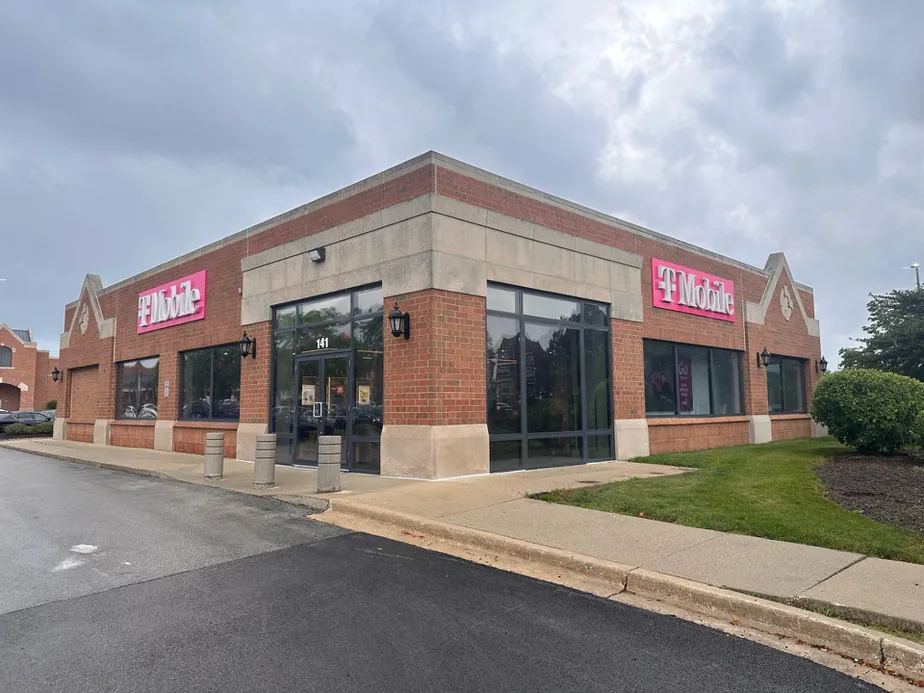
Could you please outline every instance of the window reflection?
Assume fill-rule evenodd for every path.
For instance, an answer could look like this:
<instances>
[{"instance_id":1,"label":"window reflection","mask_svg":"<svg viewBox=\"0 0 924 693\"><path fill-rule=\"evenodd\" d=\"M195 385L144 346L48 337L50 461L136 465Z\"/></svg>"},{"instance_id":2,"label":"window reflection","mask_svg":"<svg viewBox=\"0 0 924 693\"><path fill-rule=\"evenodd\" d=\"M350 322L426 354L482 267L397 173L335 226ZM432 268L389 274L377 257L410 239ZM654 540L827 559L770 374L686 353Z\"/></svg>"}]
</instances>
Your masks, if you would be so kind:
<instances>
[{"instance_id":1,"label":"window reflection","mask_svg":"<svg viewBox=\"0 0 924 693\"><path fill-rule=\"evenodd\" d=\"M578 330L537 324L526 323L525 339L526 357L526 408L528 432L546 432L581 430L580 373L581 356Z\"/></svg>"},{"instance_id":2,"label":"window reflection","mask_svg":"<svg viewBox=\"0 0 924 693\"><path fill-rule=\"evenodd\" d=\"M520 338L517 319L487 316L487 407L488 433L514 433L520 431L520 379L518 366L520 346Z\"/></svg>"},{"instance_id":3,"label":"window reflection","mask_svg":"<svg viewBox=\"0 0 924 693\"><path fill-rule=\"evenodd\" d=\"M159 357L150 358L124 362L117 365L116 419L157 419L158 364Z\"/></svg>"}]
</instances>

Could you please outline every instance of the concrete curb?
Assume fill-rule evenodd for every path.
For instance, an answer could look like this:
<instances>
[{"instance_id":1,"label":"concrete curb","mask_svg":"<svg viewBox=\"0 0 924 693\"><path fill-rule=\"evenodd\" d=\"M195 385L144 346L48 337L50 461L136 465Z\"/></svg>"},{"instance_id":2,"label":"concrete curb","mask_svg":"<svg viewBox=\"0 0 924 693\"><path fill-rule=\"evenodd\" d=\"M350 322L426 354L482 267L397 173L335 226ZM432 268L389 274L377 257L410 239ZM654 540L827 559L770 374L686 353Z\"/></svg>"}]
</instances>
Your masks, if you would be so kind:
<instances>
[{"instance_id":1,"label":"concrete curb","mask_svg":"<svg viewBox=\"0 0 924 693\"><path fill-rule=\"evenodd\" d=\"M591 579L608 585L612 594L617 594L625 590L626 578L632 567L616 563L572 553L470 528L446 523L343 499L330 499L330 507L332 511L398 527L407 531L424 533L436 537L466 544L480 549L524 560L533 561L574 574L584 580Z\"/></svg>"},{"instance_id":2,"label":"concrete curb","mask_svg":"<svg viewBox=\"0 0 924 693\"><path fill-rule=\"evenodd\" d=\"M614 598L624 592L670 604L701 615L729 621L775 635L784 635L890 671L916 681L924 679L924 646L860 626L792 606L689 580L538 545L504 536L343 499L331 499L329 508L333 512L465 544L470 547L530 561L608 583Z\"/></svg>"},{"instance_id":3,"label":"concrete curb","mask_svg":"<svg viewBox=\"0 0 924 693\"><path fill-rule=\"evenodd\" d=\"M133 467L84 459L51 452L41 451L41 452L16 446L17 445L4 442L0 442L0 447L14 450L18 452L40 456L102 469L125 472L152 478L169 479L174 478L165 473L154 470Z\"/></svg>"}]
</instances>

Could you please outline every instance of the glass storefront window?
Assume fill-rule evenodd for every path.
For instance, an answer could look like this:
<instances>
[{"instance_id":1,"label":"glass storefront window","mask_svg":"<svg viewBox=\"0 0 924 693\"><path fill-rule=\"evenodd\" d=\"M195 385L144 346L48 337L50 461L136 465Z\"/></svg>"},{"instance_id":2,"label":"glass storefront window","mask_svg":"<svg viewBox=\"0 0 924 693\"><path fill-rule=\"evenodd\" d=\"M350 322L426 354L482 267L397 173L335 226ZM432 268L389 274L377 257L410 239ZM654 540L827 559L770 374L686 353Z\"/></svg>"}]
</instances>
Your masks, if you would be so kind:
<instances>
[{"instance_id":1,"label":"glass storefront window","mask_svg":"<svg viewBox=\"0 0 924 693\"><path fill-rule=\"evenodd\" d=\"M582 413L580 394L580 351L578 330L540 324L525 323L525 344L528 364L532 361L532 371L527 378L526 397L527 431L532 433L580 430Z\"/></svg>"},{"instance_id":2,"label":"glass storefront window","mask_svg":"<svg viewBox=\"0 0 924 693\"><path fill-rule=\"evenodd\" d=\"M676 410L676 385L674 348L671 344L656 342L646 342L644 346L644 365L646 412L650 414L673 414Z\"/></svg>"},{"instance_id":3,"label":"glass storefront window","mask_svg":"<svg viewBox=\"0 0 924 693\"><path fill-rule=\"evenodd\" d=\"M712 385L713 413L722 416L736 415L742 412L741 398L742 394L741 381L740 355L736 352L720 350L712 350Z\"/></svg>"},{"instance_id":4,"label":"glass storefront window","mask_svg":"<svg viewBox=\"0 0 924 693\"><path fill-rule=\"evenodd\" d=\"M685 346L677 346L677 407L680 414L698 416L711 415L710 396L709 363L709 352L705 348Z\"/></svg>"},{"instance_id":5,"label":"glass storefront window","mask_svg":"<svg viewBox=\"0 0 924 693\"><path fill-rule=\"evenodd\" d=\"M802 413L806 411L804 376L804 360L777 356L772 356L766 370L769 409L771 413Z\"/></svg>"},{"instance_id":6,"label":"glass storefront window","mask_svg":"<svg viewBox=\"0 0 924 693\"><path fill-rule=\"evenodd\" d=\"M157 413L158 369L159 357L151 357L117 364L116 419L157 419Z\"/></svg>"},{"instance_id":7,"label":"glass storefront window","mask_svg":"<svg viewBox=\"0 0 924 693\"><path fill-rule=\"evenodd\" d=\"M512 290L494 286L488 286L487 291L486 305L488 310L512 313L516 312L516 292Z\"/></svg>"},{"instance_id":8,"label":"glass storefront window","mask_svg":"<svg viewBox=\"0 0 924 693\"><path fill-rule=\"evenodd\" d=\"M518 322L514 317L487 316L487 410L488 428L491 433L517 433L520 429L520 380L518 367L520 342Z\"/></svg>"},{"instance_id":9,"label":"glass storefront window","mask_svg":"<svg viewBox=\"0 0 924 693\"><path fill-rule=\"evenodd\" d=\"M240 375L241 359L238 344L233 344L182 353L180 359L181 364L180 383L181 400L180 405L180 419L238 420L240 413Z\"/></svg>"},{"instance_id":10,"label":"glass storefront window","mask_svg":"<svg viewBox=\"0 0 924 693\"><path fill-rule=\"evenodd\" d=\"M587 429L592 430L606 430L612 425L612 394L610 386L609 360L610 340L609 332L584 330L584 366L586 389L586 405Z\"/></svg>"},{"instance_id":11,"label":"glass storefront window","mask_svg":"<svg viewBox=\"0 0 924 693\"><path fill-rule=\"evenodd\" d=\"M732 351L649 340L645 340L643 348L646 407L646 413L650 416L674 415L689 416L733 416L742 414L741 369L740 353Z\"/></svg>"},{"instance_id":12,"label":"glass storefront window","mask_svg":"<svg viewBox=\"0 0 924 693\"><path fill-rule=\"evenodd\" d=\"M346 464L352 470L378 472L380 458L379 443L383 422L384 387L383 348L385 327L383 298L380 286L310 300L274 309L272 407L271 430L277 434L277 463L292 464L296 457L311 461L311 457L299 456L297 446L301 436L314 420L313 411L302 402L304 382L297 382L295 370L310 371L313 364L320 364L317 372L324 372L326 383L315 387L314 393L321 405L318 410L344 434L343 448Z\"/></svg>"},{"instance_id":13,"label":"glass storefront window","mask_svg":"<svg viewBox=\"0 0 924 693\"><path fill-rule=\"evenodd\" d=\"M508 287L488 285L486 339L487 416L492 471L583 462L589 459L612 459L612 430L611 341L607 306Z\"/></svg>"},{"instance_id":14,"label":"glass storefront window","mask_svg":"<svg viewBox=\"0 0 924 693\"><path fill-rule=\"evenodd\" d=\"M341 318L349 318L351 314L351 297L349 293L304 302L298 305L298 321L301 325L327 322Z\"/></svg>"},{"instance_id":15,"label":"glass storefront window","mask_svg":"<svg viewBox=\"0 0 924 693\"><path fill-rule=\"evenodd\" d=\"M523 292L523 314L529 316L549 319L559 321L577 321L581 319L581 305L579 301L558 298L542 294Z\"/></svg>"}]
</instances>

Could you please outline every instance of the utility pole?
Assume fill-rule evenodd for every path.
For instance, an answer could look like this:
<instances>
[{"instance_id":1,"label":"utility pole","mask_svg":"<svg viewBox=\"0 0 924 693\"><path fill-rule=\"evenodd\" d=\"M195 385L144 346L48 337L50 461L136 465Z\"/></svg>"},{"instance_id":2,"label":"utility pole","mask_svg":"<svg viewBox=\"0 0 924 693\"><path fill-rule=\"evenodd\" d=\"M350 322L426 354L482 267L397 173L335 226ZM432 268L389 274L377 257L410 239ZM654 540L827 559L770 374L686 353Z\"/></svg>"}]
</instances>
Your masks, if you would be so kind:
<instances>
[{"instance_id":1,"label":"utility pole","mask_svg":"<svg viewBox=\"0 0 924 693\"><path fill-rule=\"evenodd\" d=\"M920 263L914 262L908 267L904 267L904 269L913 269L915 273L916 286L919 291L921 288L920 271L919 273L920 267Z\"/></svg>"}]
</instances>

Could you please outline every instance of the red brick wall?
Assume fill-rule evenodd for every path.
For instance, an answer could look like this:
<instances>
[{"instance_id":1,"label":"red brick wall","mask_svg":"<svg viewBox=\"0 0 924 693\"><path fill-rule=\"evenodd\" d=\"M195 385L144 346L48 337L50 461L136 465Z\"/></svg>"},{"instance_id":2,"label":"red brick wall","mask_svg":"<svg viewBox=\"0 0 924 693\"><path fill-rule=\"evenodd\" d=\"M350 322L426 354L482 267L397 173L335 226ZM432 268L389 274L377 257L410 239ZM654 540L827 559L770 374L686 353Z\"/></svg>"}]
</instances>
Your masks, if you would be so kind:
<instances>
[{"instance_id":1,"label":"red brick wall","mask_svg":"<svg viewBox=\"0 0 924 693\"><path fill-rule=\"evenodd\" d=\"M174 451L195 454L204 454L206 433L220 431L224 433L225 437L224 453L225 457L236 458L236 423L221 424L217 423L204 423L188 421L179 421L174 425L173 434L173 441Z\"/></svg>"},{"instance_id":2,"label":"red brick wall","mask_svg":"<svg viewBox=\"0 0 924 693\"><path fill-rule=\"evenodd\" d=\"M68 394L68 410L79 412L78 419L92 420L111 417L111 413L105 409L105 395L102 391L102 387L99 368L95 366L91 366L69 371Z\"/></svg>"},{"instance_id":3,"label":"red brick wall","mask_svg":"<svg viewBox=\"0 0 924 693\"><path fill-rule=\"evenodd\" d=\"M249 356L241 361L241 400L240 421L244 423L264 423L268 421L268 414L271 379L271 371L270 366L272 350L271 341L271 320L244 326L250 339L256 339L256 357Z\"/></svg>"},{"instance_id":4,"label":"red brick wall","mask_svg":"<svg viewBox=\"0 0 924 693\"><path fill-rule=\"evenodd\" d=\"M63 380L53 381L50 374L55 367L59 367L57 358L50 358L47 351L38 351L36 358L35 391L34 404L36 410L42 410L50 400L60 400L63 395Z\"/></svg>"},{"instance_id":5,"label":"red brick wall","mask_svg":"<svg viewBox=\"0 0 924 693\"><path fill-rule=\"evenodd\" d=\"M386 314L398 300L401 310L411 315L411 339L395 338L387 329L384 344L384 420L385 424L428 425L477 424L486 422L486 363L485 298L438 290L426 290L385 299Z\"/></svg>"},{"instance_id":6,"label":"red brick wall","mask_svg":"<svg viewBox=\"0 0 924 693\"><path fill-rule=\"evenodd\" d=\"M110 444L117 446L150 449L154 449L154 422L120 421L112 421L110 425Z\"/></svg>"},{"instance_id":7,"label":"red brick wall","mask_svg":"<svg viewBox=\"0 0 924 693\"><path fill-rule=\"evenodd\" d=\"M67 439L72 441L92 443L94 440L94 424L92 421L80 420L68 422L67 431Z\"/></svg>"},{"instance_id":8,"label":"red brick wall","mask_svg":"<svg viewBox=\"0 0 924 693\"><path fill-rule=\"evenodd\" d=\"M698 419L693 421L678 419L649 419L649 444L651 454L696 450L749 444L748 421L742 417Z\"/></svg>"},{"instance_id":9,"label":"red brick wall","mask_svg":"<svg viewBox=\"0 0 924 693\"><path fill-rule=\"evenodd\" d=\"M44 401L39 407L35 407L35 386L37 351L35 346L26 346L11 332L5 328L0 328L0 346L9 347L12 351L12 367L0 367L0 378L4 382L15 386L20 390L18 408L28 410L36 408L43 409ZM21 383L26 385L27 389L19 389Z\"/></svg>"},{"instance_id":10,"label":"red brick wall","mask_svg":"<svg viewBox=\"0 0 924 693\"><path fill-rule=\"evenodd\" d=\"M20 409L20 391L18 387L12 384L6 383L0 383L0 408L10 411L15 411Z\"/></svg>"},{"instance_id":11,"label":"red brick wall","mask_svg":"<svg viewBox=\"0 0 924 693\"><path fill-rule=\"evenodd\" d=\"M747 351L745 379L745 395L748 412L759 415L768 413L766 369L757 366L757 355L766 347L771 354L790 356L805 359L806 402L810 411L811 395L819 376L815 371L815 362L821 359L820 339L808 334L808 330L797 304L793 309L790 320L786 321L782 313L780 303L780 293L784 285L788 287L795 302L795 289L789 277L784 271L776 287L765 318L764 325L747 323Z\"/></svg>"},{"instance_id":12,"label":"red brick wall","mask_svg":"<svg viewBox=\"0 0 924 693\"><path fill-rule=\"evenodd\" d=\"M784 440L811 437L811 419L806 415L771 416L772 436L772 440Z\"/></svg>"},{"instance_id":13,"label":"red brick wall","mask_svg":"<svg viewBox=\"0 0 924 693\"><path fill-rule=\"evenodd\" d=\"M248 358L242 364L241 422L268 422L270 375L270 322L241 327L240 316L241 261L244 257L352 220L433 191L433 166L426 166L298 217L283 221L261 232L115 289L101 292L99 302L103 318L117 318L116 340L99 340L96 324L91 312L91 324L85 336L73 329L68 349L62 350L61 361L68 369L98 362L103 383L101 390L107 392L106 411L114 412L115 371L111 363L156 355L160 356L158 409L159 419L176 420L179 400L179 351L238 342L243 329L258 340L257 359ZM137 335L137 295L143 291L203 269L207 271L206 319ZM83 294L77 306L65 309L65 330L69 327L75 311L88 299ZM169 397L163 397L163 384L168 379L171 384Z\"/></svg>"},{"instance_id":14,"label":"red brick wall","mask_svg":"<svg viewBox=\"0 0 924 693\"><path fill-rule=\"evenodd\" d=\"M643 335L644 327L641 323L614 319L611 323L613 370L612 374L614 405L614 419L645 418L645 413Z\"/></svg>"}]
</instances>

